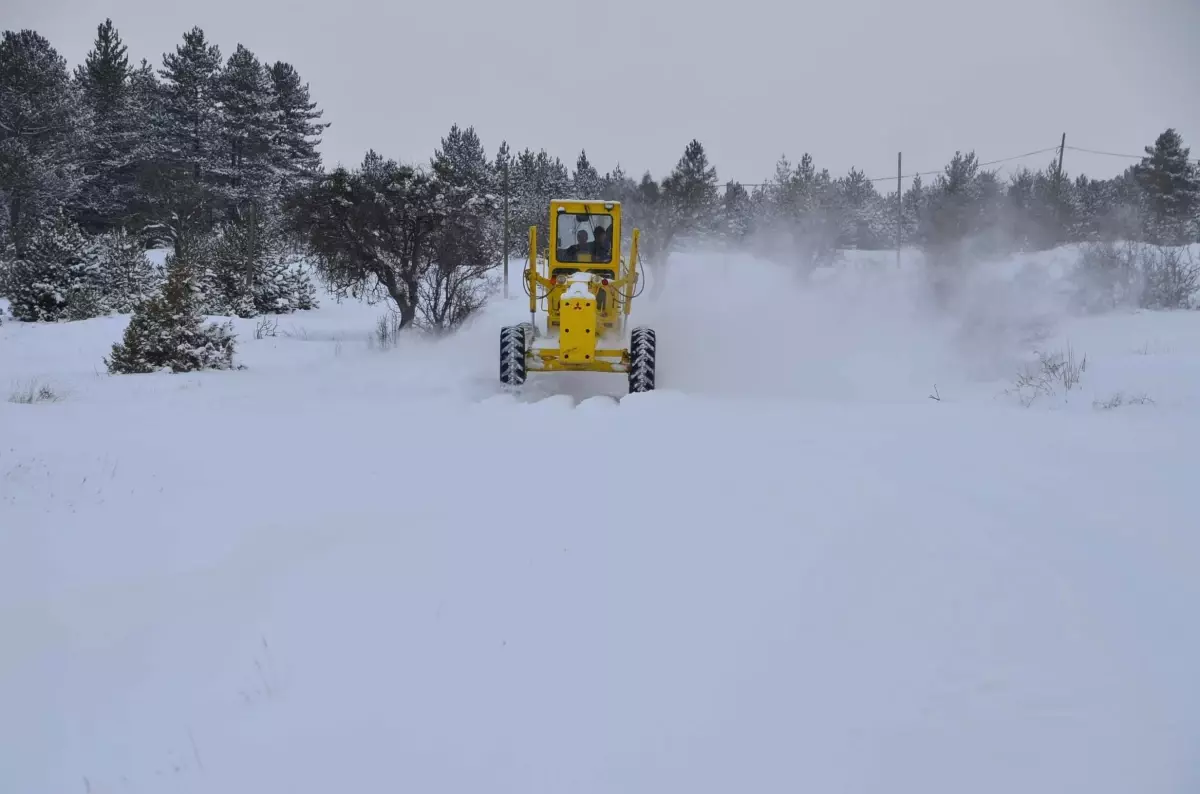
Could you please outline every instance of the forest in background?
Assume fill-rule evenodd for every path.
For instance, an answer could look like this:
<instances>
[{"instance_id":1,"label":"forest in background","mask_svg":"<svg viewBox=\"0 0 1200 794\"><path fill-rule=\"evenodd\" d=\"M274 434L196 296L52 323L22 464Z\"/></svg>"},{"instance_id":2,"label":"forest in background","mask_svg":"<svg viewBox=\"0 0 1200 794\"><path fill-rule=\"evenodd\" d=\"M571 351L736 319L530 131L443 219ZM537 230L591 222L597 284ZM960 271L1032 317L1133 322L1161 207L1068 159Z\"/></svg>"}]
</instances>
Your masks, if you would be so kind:
<instances>
[{"instance_id":1,"label":"forest in background","mask_svg":"<svg viewBox=\"0 0 1200 794\"><path fill-rule=\"evenodd\" d=\"M1197 273L1189 262L1148 264L1145 251L1200 241L1200 171L1178 133L1170 128L1145 147L1145 158L1109 180L1068 175L1056 153L1039 171L1023 168L1005 177L981 164L973 152L958 152L929 183L916 176L901 195L881 189L858 169L835 177L806 152L795 162L782 155L773 174L756 186L721 180L698 139L687 142L676 165L662 177L626 175L618 164L601 172L582 148L572 168L543 149L500 147L490 155L472 127L453 123L427 163L402 163L370 150L355 168L325 169L319 153L321 135L329 125L294 65L263 60L241 43L227 57L195 27L155 64L132 60L114 23L104 20L84 61L73 72L48 40L32 30L4 31L0 52L0 292L9 299L14 318L27 321L71 320L131 311L166 293L171 269L179 270L177 296L192 314L249 317L315 307L314 276L338 294L382 299L394 306L401 327L452 329L483 305L507 236L511 257L528 257L525 229L537 223L545 237L548 200L570 196L619 200L625 206L627 224L643 229L642 256L654 263L689 245L743 250L810 272L846 249L890 249L900 240L925 251L929 262L953 269L989 257L1077 242L1092 244L1091 266L1134 289L1143 306L1172 303L1146 284L1169 276L1180 296ZM155 266L145 254L152 248L170 248L166 266ZM1134 262L1116 243L1142 245Z\"/></svg>"}]
</instances>

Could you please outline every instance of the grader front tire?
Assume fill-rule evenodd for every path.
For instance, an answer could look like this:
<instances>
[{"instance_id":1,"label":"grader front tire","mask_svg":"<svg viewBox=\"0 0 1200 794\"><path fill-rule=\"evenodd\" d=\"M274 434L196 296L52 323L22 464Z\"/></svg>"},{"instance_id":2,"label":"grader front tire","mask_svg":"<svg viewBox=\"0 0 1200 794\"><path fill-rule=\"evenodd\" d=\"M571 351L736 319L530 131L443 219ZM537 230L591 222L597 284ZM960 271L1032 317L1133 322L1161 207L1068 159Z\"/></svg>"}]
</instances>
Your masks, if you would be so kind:
<instances>
[{"instance_id":1,"label":"grader front tire","mask_svg":"<svg viewBox=\"0 0 1200 794\"><path fill-rule=\"evenodd\" d=\"M502 327L500 335L500 382L506 386L520 386L526 381L527 375L526 356L529 339L526 323L519 325Z\"/></svg>"},{"instance_id":2,"label":"grader front tire","mask_svg":"<svg viewBox=\"0 0 1200 794\"><path fill-rule=\"evenodd\" d=\"M644 327L637 327L631 332L630 365L628 376L630 393L642 393L654 390L656 381L656 338L655 333L652 329Z\"/></svg>"}]
</instances>

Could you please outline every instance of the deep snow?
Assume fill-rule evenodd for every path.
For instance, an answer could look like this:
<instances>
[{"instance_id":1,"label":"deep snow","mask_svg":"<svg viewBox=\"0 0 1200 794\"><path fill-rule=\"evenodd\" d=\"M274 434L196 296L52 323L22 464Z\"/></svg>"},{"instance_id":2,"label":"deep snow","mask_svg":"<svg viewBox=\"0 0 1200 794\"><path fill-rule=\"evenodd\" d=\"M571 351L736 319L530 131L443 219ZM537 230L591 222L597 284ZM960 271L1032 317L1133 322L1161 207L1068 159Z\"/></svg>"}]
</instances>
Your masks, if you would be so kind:
<instances>
[{"instance_id":1,"label":"deep snow","mask_svg":"<svg viewBox=\"0 0 1200 794\"><path fill-rule=\"evenodd\" d=\"M254 340L255 321L239 321L241 372L108 377L101 362L126 318L44 326L0 324L0 388L48 384L60 400L0 406L0 792L504 791L1181 792L1200 788L1199 536L1193 495L1200 424L1200 314L1142 312L1068 318L1055 294L1054 254L1033 258L1032 285L1002 267L935 311L914 272L863 256L803 287L784 271L745 259L699 255L674 261L661 300L635 302L634 314L659 332L660 392L625 397L621 376L535 376L521 395L502 394L495 379L498 325L528 317L520 285L454 338L381 350L368 342L381 307L336 304L279 318L278 336ZM1088 360L1078 385L1022 400L1008 389L1036 350L1062 350Z\"/></svg>"}]
</instances>

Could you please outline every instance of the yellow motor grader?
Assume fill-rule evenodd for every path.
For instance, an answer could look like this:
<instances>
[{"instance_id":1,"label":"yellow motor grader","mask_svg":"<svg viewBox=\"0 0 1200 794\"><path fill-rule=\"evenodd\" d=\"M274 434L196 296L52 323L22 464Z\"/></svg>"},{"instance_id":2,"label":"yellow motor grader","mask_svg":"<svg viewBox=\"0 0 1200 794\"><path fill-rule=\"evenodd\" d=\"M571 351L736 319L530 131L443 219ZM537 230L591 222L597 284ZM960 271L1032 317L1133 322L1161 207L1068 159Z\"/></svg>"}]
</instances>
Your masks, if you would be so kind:
<instances>
[{"instance_id":1,"label":"yellow motor grader","mask_svg":"<svg viewBox=\"0 0 1200 794\"><path fill-rule=\"evenodd\" d=\"M529 372L583 371L627 374L630 393L653 391L655 387L656 338L653 329L640 326L626 330L638 279L637 264L639 229L632 230L629 262L621 255L621 204L611 200L551 200L550 205L549 247L544 260L538 256L537 225L529 228L529 265L524 274L524 285L530 300L530 321L500 329L500 381L507 386L523 385ZM545 309L544 324L538 325L538 303Z\"/></svg>"}]
</instances>

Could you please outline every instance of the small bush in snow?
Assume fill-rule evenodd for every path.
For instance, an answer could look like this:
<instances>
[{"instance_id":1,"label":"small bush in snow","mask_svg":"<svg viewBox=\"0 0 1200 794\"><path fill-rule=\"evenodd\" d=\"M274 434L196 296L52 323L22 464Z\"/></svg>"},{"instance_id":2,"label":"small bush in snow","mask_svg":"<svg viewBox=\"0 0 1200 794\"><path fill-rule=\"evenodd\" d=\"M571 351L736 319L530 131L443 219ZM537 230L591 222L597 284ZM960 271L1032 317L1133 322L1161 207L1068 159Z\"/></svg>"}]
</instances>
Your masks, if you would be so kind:
<instances>
[{"instance_id":1,"label":"small bush in snow","mask_svg":"<svg viewBox=\"0 0 1200 794\"><path fill-rule=\"evenodd\" d=\"M188 262L171 255L167 260L167 281L160 292L137 306L126 329L122 342L113 345L112 355L104 360L109 372L115 374L148 373L158 371L187 372L206 369L232 369L235 340L231 323L204 325L204 318L198 307L194 275Z\"/></svg>"},{"instance_id":2,"label":"small bush in snow","mask_svg":"<svg viewBox=\"0 0 1200 794\"><path fill-rule=\"evenodd\" d=\"M262 339L268 337L273 337L277 336L278 321L271 318L261 318L257 324L254 335L255 339Z\"/></svg>"},{"instance_id":3,"label":"small bush in snow","mask_svg":"<svg viewBox=\"0 0 1200 794\"><path fill-rule=\"evenodd\" d=\"M489 293L496 285L488 278L490 267L461 265L454 267L434 266L425 272L420 282L417 324L424 330L439 334L458 328L486 305Z\"/></svg>"},{"instance_id":4,"label":"small bush in snow","mask_svg":"<svg viewBox=\"0 0 1200 794\"><path fill-rule=\"evenodd\" d=\"M1200 287L1200 266L1195 261L1189 249L1176 247L1148 246L1142 250L1141 263L1144 285L1140 306L1150 309L1187 309L1193 306L1194 297Z\"/></svg>"},{"instance_id":5,"label":"small bush in snow","mask_svg":"<svg viewBox=\"0 0 1200 794\"><path fill-rule=\"evenodd\" d=\"M48 384L38 384L35 380L25 385L16 390L9 396L9 402L21 404L32 404L40 402L56 402L61 398Z\"/></svg>"},{"instance_id":6,"label":"small bush in snow","mask_svg":"<svg viewBox=\"0 0 1200 794\"><path fill-rule=\"evenodd\" d=\"M371 348L377 346L381 349L386 350L397 344L402 327L400 314L396 312L390 312L380 316L377 321L374 335L371 339Z\"/></svg>"},{"instance_id":7,"label":"small bush in snow","mask_svg":"<svg viewBox=\"0 0 1200 794\"><path fill-rule=\"evenodd\" d=\"M1084 311L1095 312L1120 308L1173 309L1191 308L1200 289L1200 265L1187 248L1164 246L1128 241L1120 243L1108 242L1091 243L1084 246L1080 260L1072 275L1078 304Z\"/></svg>"},{"instance_id":8,"label":"small bush in snow","mask_svg":"<svg viewBox=\"0 0 1200 794\"><path fill-rule=\"evenodd\" d=\"M1139 265L1139 246L1132 242L1118 243L1107 241L1087 244L1082 247L1081 256L1071 276L1074 285L1076 301L1081 309L1087 312L1100 312L1137 305L1142 289L1143 278Z\"/></svg>"},{"instance_id":9,"label":"small bush in snow","mask_svg":"<svg viewBox=\"0 0 1200 794\"><path fill-rule=\"evenodd\" d=\"M1026 408L1040 396L1052 396L1059 387L1065 393L1073 390L1079 383L1087 367L1087 355L1077 361L1073 350L1069 345L1065 353L1046 354L1038 352L1038 364L1026 368L1017 375L1014 389L1010 390Z\"/></svg>"},{"instance_id":10,"label":"small bush in snow","mask_svg":"<svg viewBox=\"0 0 1200 794\"><path fill-rule=\"evenodd\" d=\"M1117 393L1107 400L1098 400L1093 401L1093 407L1098 410L1111 410L1124 405L1135 405L1152 404L1155 402L1151 398L1145 395L1140 395L1128 396L1122 393Z\"/></svg>"}]
</instances>

